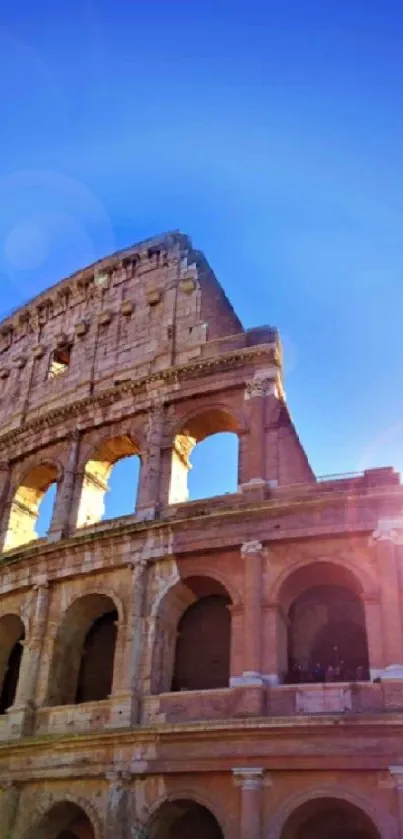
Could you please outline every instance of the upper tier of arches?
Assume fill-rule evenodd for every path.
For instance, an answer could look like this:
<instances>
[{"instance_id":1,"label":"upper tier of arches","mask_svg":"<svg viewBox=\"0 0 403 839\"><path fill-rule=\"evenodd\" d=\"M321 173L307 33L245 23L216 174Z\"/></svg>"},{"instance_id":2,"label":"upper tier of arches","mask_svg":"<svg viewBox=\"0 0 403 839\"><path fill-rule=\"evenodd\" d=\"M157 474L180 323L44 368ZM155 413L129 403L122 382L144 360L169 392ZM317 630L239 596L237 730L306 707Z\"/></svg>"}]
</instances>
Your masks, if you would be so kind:
<instances>
[{"instance_id":1,"label":"upper tier of arches","mask_svg":"<svg viewBox=\"0 0 403 839\"><path fill-rule=\"evenodd\" d=\"M239 492L243 486L256 479L264 482L266 465L263 453L260 463L256 457L255 427L245 407L244 388L233 392L227 402L211 402L207 396L188 409L191 399L173 411L161 406L129 420L122 420L85 432L76 431L63 441L46 447L26 457L20 457L14 466L0 474L0 492L3 496L2 544L4 550L15 549L48 535L56 539L107 519L134 514L155 518L161 508L189 501ZM253 473L253 464L259 464L260 476Z\"/></svg>"}]
</instances>

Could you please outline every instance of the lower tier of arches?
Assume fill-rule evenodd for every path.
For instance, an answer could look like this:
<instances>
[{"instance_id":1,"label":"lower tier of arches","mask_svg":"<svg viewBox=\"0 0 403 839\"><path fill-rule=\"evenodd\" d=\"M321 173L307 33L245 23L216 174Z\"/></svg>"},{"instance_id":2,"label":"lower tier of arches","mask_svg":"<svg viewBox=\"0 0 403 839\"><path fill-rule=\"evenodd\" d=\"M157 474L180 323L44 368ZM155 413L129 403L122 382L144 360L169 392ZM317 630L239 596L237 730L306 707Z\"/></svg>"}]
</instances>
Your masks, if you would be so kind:
<instances>
[{"instance_id":1,"label":"lower tier of arches","mask_svg":"<svg viewBox=\"0 0 403 839\"><path fill-rule=\"evenodd\" d=\"M180 778L148 776L135 780L124 773L106 773L98 779L72 780L69 786L62 782L35 785L3 784L0 794L1 835L9 839L400 839L403 835L403 815L399 807L399 788L392 783L378 787L376 774L362 775L353 783L325 783L310 773L311 786L307 783L305 773L269 774L259 767L244 767L227 772L206 774L195 782L191 774Z\"/></svg>"}]
</instances>

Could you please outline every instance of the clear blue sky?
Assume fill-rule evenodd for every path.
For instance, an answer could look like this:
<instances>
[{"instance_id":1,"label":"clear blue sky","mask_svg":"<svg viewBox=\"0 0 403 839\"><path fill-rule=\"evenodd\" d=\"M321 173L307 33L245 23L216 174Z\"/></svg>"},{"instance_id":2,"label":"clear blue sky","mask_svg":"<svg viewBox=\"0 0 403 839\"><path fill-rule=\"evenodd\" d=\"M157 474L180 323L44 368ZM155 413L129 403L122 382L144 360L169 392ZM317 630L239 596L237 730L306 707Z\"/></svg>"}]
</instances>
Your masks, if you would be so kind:
<instances>
[{"instance_id":1,"label":"clear blue sky","mask_svg":"<svg viewBox=\"0 0 403 839\"><path fill-rule=\"evenodd\" d=\"M17 0L3 5L0 18L0 250L1 314L85 263L137 240L168 229L181 228L207 256L246 327L266 323L278 326L284 340L286 390L290 409L315 471L320 475L391 464L403 470L403 5L385 0L340 0L336 3L307 0L214 0L130 2L126 0L74 0L61 4L43 0Z\"/></svg>"}]
</instances>

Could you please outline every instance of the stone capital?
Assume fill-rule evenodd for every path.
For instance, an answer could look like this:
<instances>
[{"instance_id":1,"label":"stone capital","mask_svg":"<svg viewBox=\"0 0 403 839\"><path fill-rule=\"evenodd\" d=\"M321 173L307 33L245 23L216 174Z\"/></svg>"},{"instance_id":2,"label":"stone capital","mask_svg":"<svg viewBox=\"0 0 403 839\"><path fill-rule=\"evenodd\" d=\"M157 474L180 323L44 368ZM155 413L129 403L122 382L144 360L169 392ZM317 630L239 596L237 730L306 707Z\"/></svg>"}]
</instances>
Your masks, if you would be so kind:
<instances>
[{"instance_id":1,"label":"stone capital","mask_svg":"<svg viewBox=\"0 0 403 839\"><path fill-rule=\"evenodd\" d=\"M106 771L105 776L106 780L110 783L110 785L116 788L121 788L127 784L131 780L131 776L130 772L117 770L113 770Z\"/></svg>"},{"instance_id":2,"label":"stone capital","mask_svg":"<svg viewBox=\"0 0 403 839\"><path fill-rule=\"evenodd\" d=\"M244 542L241 547L241 556L244 557L255 554L261 554L263 550L263 546L262 543L256 540L249 540L251 541Z\"/></svg>"},{"instance_id":3,"label":"stone capital","mask_svg":"<svg viewBox=\"0 0 403 839\"><path fill-rule=\"evenodd\" d=\"M391 765L387 767L393 780L395 786L399 791L403 791L403 765Z\"/></svg>"},{"instance_id":4,"label":"stone capital","mask_svg":"<svg viewBox=\"0 0 403 839\"><path fill-rule=\"evenodd\" d=\"M396 545L403 545L403 519L398 518L396 519L379 519L377 527L372 534L371 541L376 543L379 542L390 542Z\"/></svg>"},{"instance_id":5,"label":"stone capital","mask_svg":"<svg viewBox=\"0 0 403 839\"><path fill-rule=\"evenodd\" d=\"M44 575L34 578L32 586L33 586L33 590L36 591L43 589L47 589L49 586L49 582L48 578Z\"/></svg>"},{"instance_id":6,"label":"stone capital","mask_svg":"<svg viewBox=\"0 0 403 839\"><path fill-rule=\"evenodd\" d=\"M235 785L240 787L244 790L258 790L265 786L267 786L271 784L269 776L265 776L265 770L261 767L256 768L254 767L241 767L232 769L233 778Z\"/></svg>"},{"instance_id":7,"label":"stone capital","mask_svg":"<svg viewBox=\"0 0 403 839\"><path fill-rule=\"evenodd\" d=\"M0 788L4 793L16 792L19 790L19 786L17 782L13 780L0 780Z\"/></svg>"},{"instance_id":8,"label":"stone capital","mask_svg":"<svg viewBox=\"0 0 403 839\"><path fill-rule=\"evenodd\" d=\"M128 566L132 569L135 577L140 576L143 571L144 571L148 564L148 560L146 556L142 556L141 554L137 554L128 561Z\"/></svg>"},{"instance_id":9,"label":"stone capital","mask_svg":"<svg viewBox=\"0 0 403 839\"><path fill-rule=\"evenodd\" d=\"M252 379L246 382L245 393L245 401L258 397L265 397L273 394L277 398L279 397L278 388L276 382L277 371L268 371L259 371L255 373Z\"/></svg>"}]
</instances>

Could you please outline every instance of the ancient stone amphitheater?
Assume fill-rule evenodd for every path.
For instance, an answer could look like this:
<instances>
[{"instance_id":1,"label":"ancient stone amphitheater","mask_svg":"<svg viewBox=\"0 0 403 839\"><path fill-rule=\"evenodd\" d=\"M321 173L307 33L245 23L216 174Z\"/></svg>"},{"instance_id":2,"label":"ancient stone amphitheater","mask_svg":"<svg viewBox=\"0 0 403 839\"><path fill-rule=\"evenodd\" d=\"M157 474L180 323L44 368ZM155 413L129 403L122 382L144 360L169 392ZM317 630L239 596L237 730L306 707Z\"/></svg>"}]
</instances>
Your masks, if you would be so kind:
<instances>
[{"instance_id":1,"label":"ancient stone amphitheater","mask_svg":"<svg viewBox=\"0 0 403 839\"><path fill-rule=\"evenodd\" d=\"M49 289L0 324L0 541L0 835L6 839L375 839L403 838L403 610L403 492L393 467L320 480L313 473L292 422L283 392L281 344L275 328L244 329L205 259L185 235L174 232L110 256ZM194 501L188 499L188 472L194 447L218 433L233 434L239 447L236 492ZM105 519L105 493L116 462L137 455L141 464L136 501L134 487L121 485L120 494L133 499L131 514ZM39 504L53 486L55 500L47 536L37 536ZM226 467L220 455L206 466L212 478Z\"/></svg>"}]
</instances>

